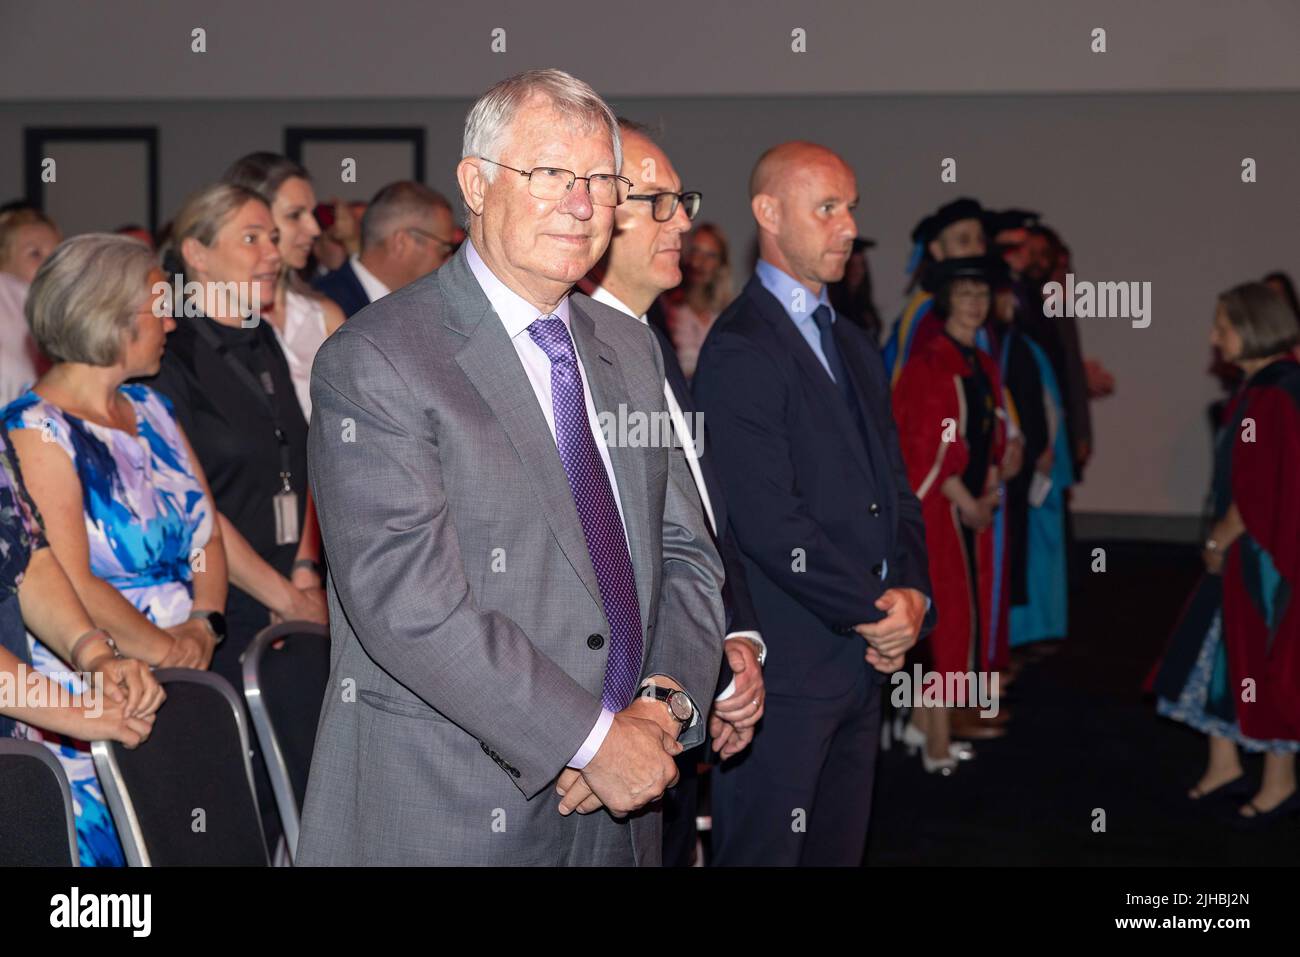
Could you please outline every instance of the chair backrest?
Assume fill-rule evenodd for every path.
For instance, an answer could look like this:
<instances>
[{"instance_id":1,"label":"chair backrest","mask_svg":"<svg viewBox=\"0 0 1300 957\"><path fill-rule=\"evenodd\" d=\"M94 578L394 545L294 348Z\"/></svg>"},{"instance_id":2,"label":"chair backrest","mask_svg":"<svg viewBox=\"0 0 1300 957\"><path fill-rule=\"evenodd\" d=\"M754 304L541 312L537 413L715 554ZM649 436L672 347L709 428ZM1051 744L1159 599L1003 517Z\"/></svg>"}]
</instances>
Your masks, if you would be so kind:
<instances>
[{"instance_id":1,"label":"chair backrest","mask_svg":"<svg viewBox=\"0 0 1300 957\"><path fill-rule=\"evenodd\" d=\"M180 668L158 670L154 675L164 687L168 698L158 712L151 737L134 751L114 742L92 742L92 753L102 789L114 819L129 866L224 865L265 866L269 864L249 759L249 740L240 699L227 681L212 673Z\"/></svg>"},{"instance_id":2,"label":"chair backrest","mask_svg":"<svg viewBox=\"0 0 1300 957\"><path fill-rule=\"evenodd\" d=\"M301 806L304 799L319 719L330 673L330 644L328 627L307 622L286 622L261 630L242 655L244 692L254 728L267 767L291 858L296 849Z\"/></svg>"},{"instance_id":3,"label":"chair backrest","mask_svg":"<svg viewBox=\"0 0 1300 957\"><path fill-rule=\"evenodd\" d=\"M75 813L68 779L59 761L44 744L15 739L0 739L0 867L33 866L78 866L79 858L75 828Z\"/></svg>"}]
</instances>

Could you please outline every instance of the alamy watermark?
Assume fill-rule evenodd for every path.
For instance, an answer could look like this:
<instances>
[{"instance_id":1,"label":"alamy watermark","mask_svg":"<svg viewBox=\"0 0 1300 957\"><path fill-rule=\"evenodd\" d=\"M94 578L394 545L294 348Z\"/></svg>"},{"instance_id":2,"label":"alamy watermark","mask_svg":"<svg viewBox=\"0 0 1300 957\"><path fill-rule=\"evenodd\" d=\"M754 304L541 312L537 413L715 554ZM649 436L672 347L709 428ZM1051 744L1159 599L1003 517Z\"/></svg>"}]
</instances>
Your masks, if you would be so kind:
<instances>
[{"instance_id":1,"label":"alamy watermark","mask_svg":"<svg viewBox=\"0 0 1300 957\"><path fill-rule=\"evenodd\" d=\"M0 671L0 709L48 709L82 710L87 718L99 718L103 713L104 691L104 674L100 672L91 673L77 672L42 672L20 663L16 672ZM85 690L77 692L70 689L79 685Z\"/></svg>"},{"instance_id":2,"label":"alamy watermark","mask_svg":"<svg viewBox=\"0 0 1300 957\"><path fill-rule=\"evenodd\" d=\"M921 664L915 664L910 674L904 670L894 672L889 679L893 687L891 702L895 708L947 707L964 708L979 708L981 717L994 718L999 712L999 677L997 672L947 672L923 671Z\"/></svg>"},{"instance_id":3,"label":"alamy watermark","mask_svg":"<svg viewBox=\"0 0 1300 957\"><path fill-rule=\"evenodd\" d=\"M1049 317L1092 318L1131 318L1133 328L1147 328L1151 321L1151 281L1108 282L1076 281L1074 273L1067 273L1065 285L1053 280L1044 284L1044 314Z\"/></svg>"},{"instance_id":4,"label":"alamy watermark","mask_svg":"<svg viewBox=\"0 0 1300 957\"><path fill-rule=\"evenodd\" d=\"M597 417L606 445L611 448L672 448L683 447L683 441L669 411L665 410L650 412L629 408L624 404L620 404L616 412L600 411ZM688 416L693 420L689 425L692 436L688 437L697 460L703 456L703 412L696 411Z\"/></svg>"},{"instance_id":5,"label":"alamy watermark","mask_svg":"<svg viewBox=\"0 0 1300 957\"><path fill-rule=\"evenodd\" d=\"M243 328L253 328L260 322L261 302L260 283L240 281L221 282L211 281L202 283L192 280L183 282L177 274L171 283L157 281L152 288L154 299L152 310L156 317L191 318L206 316L213 319L238 318Z\"/></svg>"}]
</instances>

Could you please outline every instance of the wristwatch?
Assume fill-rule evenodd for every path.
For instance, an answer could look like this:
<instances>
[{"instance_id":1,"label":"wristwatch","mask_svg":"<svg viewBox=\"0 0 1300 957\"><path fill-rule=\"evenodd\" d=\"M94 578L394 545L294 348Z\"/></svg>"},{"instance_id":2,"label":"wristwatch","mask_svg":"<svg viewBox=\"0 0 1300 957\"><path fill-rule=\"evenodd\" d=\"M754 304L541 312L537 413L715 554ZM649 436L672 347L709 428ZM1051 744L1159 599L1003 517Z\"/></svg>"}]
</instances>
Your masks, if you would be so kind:
<instances>
[{"instance_id":1,"label":"wristwatch","mask_svg":"<svg viewBox=\"0 0 1300 957\"><path fill-rule=\"evenodd\" d=\"M203 619L215 636L217 647L226 639L227 629L225 617L221 612L213 611L193 611L189 616L189 620Z\"/></svg>"},{"instance_id":2,"label":"wristwatch","mask_svg":"<svg viewBox=\"0 0 1300 957\"><path fill-rule=\"evenodd\" d=\"M306 558L297 560L292 564L291 572L296 571L301 568L311 571L323 580L324 578L324 571L322 565L316 561Z\"/></svg>"},{"instance_id":3,"label":"wristwatch","mask_svg":"<svg viewBox=\"0 0 1300 957\"><path fill-rule=\"evenodd\" d=\"M670 688L662 687L649 683L645 683L638 690L638 696L653 699L664 702L668 708L670 714L681 726L682 731L689 727L695 715L695 708L690 698L685 692Z\"/></svg>"}]
</instances>

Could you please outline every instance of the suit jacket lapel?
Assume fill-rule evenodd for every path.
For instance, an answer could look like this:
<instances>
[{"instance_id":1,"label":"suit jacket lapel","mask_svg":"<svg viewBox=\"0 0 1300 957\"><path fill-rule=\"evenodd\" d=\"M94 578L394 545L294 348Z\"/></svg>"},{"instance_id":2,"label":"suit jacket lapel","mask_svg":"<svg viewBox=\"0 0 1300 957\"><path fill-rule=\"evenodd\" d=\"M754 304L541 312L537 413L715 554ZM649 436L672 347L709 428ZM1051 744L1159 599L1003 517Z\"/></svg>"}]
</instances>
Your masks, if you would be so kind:
<instances>
[{"instance_id":1,"label":"suit jacket lapel","mask_svg":"<svg viewBox=\"0 0 1300 957\"><path fill-rule=\"evenodd\" d=\"M875 473L858 428L838 388L779 301L764 287L758 277L754 275L745 289L758 305L761 312L785 344L786 349L794 356L805 378L811 383L844 440L845 445L869 481L874 481Z\"/></svg>"},{"instance_id":2,"label":"suit jacket lapel","mask_svg":"<svg viewBox=\"0 0 1300 957\"><path fill-rule=\"evenodd\" d=\"M635 574L643 629L648 625L651 595L653 552L648 539L651 532L646 523L649 508L644 449L629 447L625 442L611 441L608 447L623 514L629 552ZM601 421L621 422L620 407L628 413L634 410L615 350L598 336L594 321L580 309L574 300L570 298L570 329L591 390L593 405Z\"/></svg>"},{"instance_id":3,"label":"suit jacket lapel","mask_svg":"<svg viewBox=\"0 0 1300 957\"><path fill-rule=\"evenodd\" d=\"M889 461L883 438L887 433L887 423L881 422L881 407L872 399L871 376L864 357L851 337L852 333L847 327L840 328L846 320L839 316L834 326L836 340L868 428L869 457L873 465L878 463L881 467L873 472L881 497L891 500L894 493L891 470L888 465Z\"/></svg>"},{"instance_id":4,"label":"suit jacket lapel","mask_svg":"<svg viewBox=\"0 0 1300 957\"><path fill-rule=\"evenodd\" d=\"M360 304L358 308L362 308L370 302L369 296L364 286L361 282L350 260L344 264L344 276L347 284L351 290L354 297L354 301Z\"/></svg>"},{"instance_id":5,"label":"suit jacket lapel","mask_svg":"<svg viewBox=\"0 0 1300 957\"><path fill-rule=\"evenodd\" d=\"M562 551L596 603L603 607L599 586L568 481L553 438L526 373L504 327L465 262L461 253L439 270L440 287L449 307L445 314L445 324L469 339L456 355L455 360L500 423L517 452L534 491L540 514L548 523Z\"/></svg>"},{"instance_id":6,"label":"suit jacket lapel","mask_svg":"<svg viewBox=\"0 0 1300 957\"><path fill-rule=\"evenodd\" d=\"M690 388L667 333L652 324L651 329L659 342L664 362L666 380L682 412L687 427L692 434L688 437L678 437L684 446L688 440L697 442L700 452L698 462L715 520L720 530L726 528L727 523L725 499L720 480L707 453L707 429L695 419L696 408ZM703 436L696 436L697 427Z\"/></svg>"}]
</instances>

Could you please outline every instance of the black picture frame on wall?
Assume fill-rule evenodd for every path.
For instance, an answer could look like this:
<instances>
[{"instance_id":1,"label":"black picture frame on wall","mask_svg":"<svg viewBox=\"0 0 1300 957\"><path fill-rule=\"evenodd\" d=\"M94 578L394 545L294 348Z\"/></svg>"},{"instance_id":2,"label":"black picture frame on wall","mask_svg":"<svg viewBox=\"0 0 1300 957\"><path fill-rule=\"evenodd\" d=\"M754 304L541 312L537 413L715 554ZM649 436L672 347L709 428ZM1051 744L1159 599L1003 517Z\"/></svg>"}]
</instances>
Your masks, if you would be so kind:
<instances>
[{"instance_id":1,"label":"black picture frame on wall","mask_svg":"<svg viewBox=\"0 0 1300 957\"><path fill-rule=\"evenodd\" d=\"M49 156L49 144L74 142L81 143L98 143L121 142L143 144L146 157L144 173L146 179L146 227L153 233L157 233L159 205L159 137L157 127L144 127L61 126L57 127L25 127L24 132L24 177L26 200L39 208L46 209L45 184L42 179L42 166L44 158Z\"/></svg>"},{"instance_id":2,"label":"black picture frame on wall","mask_svg":"<svg viewBox=\"0 0 1300 957\"><path fill-rule=\"evenodd\" d=\"M413 166L409 178L424 184L426 172L426 130L422 127L284 127L284 153L297 163L303 163L304 145L313 141L336 142L390 142L407 144L412 148Z\"/></svg>"}]
</instances>

